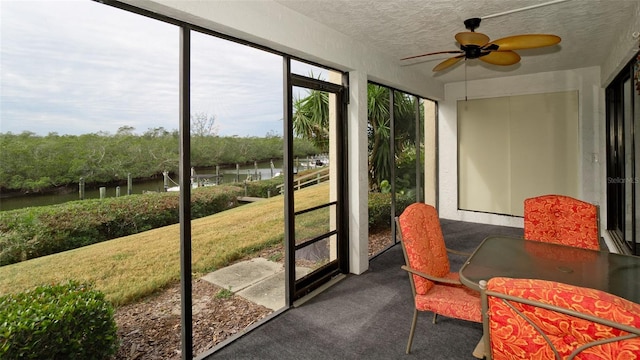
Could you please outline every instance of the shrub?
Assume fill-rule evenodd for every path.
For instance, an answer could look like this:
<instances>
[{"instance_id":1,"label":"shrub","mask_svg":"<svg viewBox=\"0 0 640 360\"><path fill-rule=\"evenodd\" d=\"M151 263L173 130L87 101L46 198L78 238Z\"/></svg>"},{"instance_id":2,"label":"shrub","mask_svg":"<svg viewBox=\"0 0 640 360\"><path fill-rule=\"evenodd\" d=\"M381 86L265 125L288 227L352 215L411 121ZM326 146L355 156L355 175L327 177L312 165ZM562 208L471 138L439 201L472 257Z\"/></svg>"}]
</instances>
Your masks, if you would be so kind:
<instances>
[{"instance_id":1,"label":"shrub","mask_svg":"<svg viewBox=\"0 0 640 360\"><path fill-rule=\"evenodd\" d=\"M368 208L369 212L368 219L369 228L373 229L391 226L392 217L391 216L391 193L387 193L369 192ZM415 194L396 194L396 214L400 214L408 206L415 201Z\"/></svg>"},{"instance_id":2,"label":"shrub","mask_svg":"<svg viewBox=\"0 0 640 360\"><path fill-rule=\"evenodd\" d=\"M276 187L283 184L284 178L283 176L279 176L267 180L247 182L244 186L246 190L246 196L266 198L270 196L275 196L280 194L280 189Z\"/></svg>"},{"instance_id":3,"label":"shrub","mask_svg":"<svg viewBox=\"0 0 640 360\"><path fill-rule=\"evenodd\" d=\"M396 214L398 215L402 213L408 206L415 202L416 195L415 192L409 192L407 193L401 194L397 194L396 197Z\"/></svg>"},{"instance_id":4,"label":"shrub","mask_svg":"<svg viewBox=\"0 0 640 360\"><path fill-rule=\"evenodd\" d=\"M191 202L191 218L195 219L211 215L234 207L238 206L237 197L243 195L243 190L238 186L217 186L213 187L209 187L199 188L192 191Z\"/></svg>"},{"instance_id":5,"label":"shrub","mask_svg":"<svg viewBox=\"0 0 640 360\"><path fill-rule=\"evenodd\" d=\"M179 223L179 193L167 192L135 195L113 198L75 201L57 205L29 208L0 212L0 266L76 248L172 224ZM243 194L242 188L231 186L217 186L194 189L192 192L191 215L194 219L220 212L238 205L237 197Z\"/></svg>"},{"instance_id":6,"label":"shrub","mask_svg":"<svg viewBox=\"0 0 640 360\"><path fill-rule=\"evenodd\" d=\"M111 304L105 301L103 293L91 289L88 285L71 281L65 284L41 286L27 292L0 297L0 358L8 360L19 359L108 359L114 355L118 345L116 324L113 316L114 310Z\"/></svg>"}]
</instances>

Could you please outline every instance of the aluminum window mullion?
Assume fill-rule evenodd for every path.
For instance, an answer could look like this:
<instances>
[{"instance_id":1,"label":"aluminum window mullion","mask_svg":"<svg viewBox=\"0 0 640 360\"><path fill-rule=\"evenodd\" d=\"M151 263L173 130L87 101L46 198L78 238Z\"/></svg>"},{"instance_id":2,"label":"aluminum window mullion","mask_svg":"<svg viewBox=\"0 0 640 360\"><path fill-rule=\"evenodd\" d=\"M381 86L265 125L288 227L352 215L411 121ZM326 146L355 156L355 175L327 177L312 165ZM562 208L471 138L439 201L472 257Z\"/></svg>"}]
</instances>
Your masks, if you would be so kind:
<instances>
[{"instance_id":1,"label":"aluminum window mullion","mask_svg":"<svg viewBox=\"0 0 640 360\"><path fill-rule=\"evenodd\" d=\"M338 94L342 90L342 86L328 82L323 80L311 78L296 74L291 73L291 85L293 86L307 88L313 90L328 92Z\"/></svg>"},{"instance_id":2,"label":"aluminum window mullion","mask_svg":"<svg viewBox=\"0 0 640 360\"><path fill-rule=\"evenodd\" d=\"M191 276L192 272L191 215L190 152L190 34L190 28L186 25L180 27L180 63L179 68L180 136L179 153L180 151L179 176L180 189L179 202L180 248L181 315L181 332L182 360L189 360L193 358L192 299L192 281Z\"/></svg>"},{"instance_id":3,"label":"aluminum window mullion","mask_svg":"<svg viewBox=\"0 0 640 360\"><path fill-rule=\"evenodd\" d=\"M413 96L416 105L415 108L415 131L414 129L415 136L414 140L416 155L416 159L415 163L416 167L416 177L415 181L416 185L416 202L421 202L424 198L424 191L419 191L421 184L421 163L420 140L422 132L420 125L420 98Z\"/></svg>"},{"instance_id":4,"label":"aluminum window mullion","mask_svg":"<svg viewBox=\"0 0 640 360\"><path fill-rule=\"evenodd\" d=\"M291 58L288 56L283 56L283 102L284 106L283 113L283 136L284 146L283 163L284 185L284 208L285 206L284 223L285 231L284 238L285 244L284 248L285 256L285 302L286 306L292 306L293 304L295 285L295 272L291 270L290 264L295 264L295 252L292 248L295 243L295 237L294 201L293 178L293 125L292 121L293 117L293 77L291 73Z\"/></svg>"},{"instance_id":5,"label":"aluminum window mullion","mask_svg":"<svg viewBox=\"0 0 640 360\"><path fill-rule=\"evenodd\" d=\"M397 241L395 224L396 202L396 181L395 170L396 166L395 161L395 105L394 103L395 99L395 90L389 88L389 140L390 154L389 158L390 166L391 200L391 229L393 236L393 242L396 243Z\"/></svg>"},{"instance_id":6,"label":"aluminum window mullion","mask_svg":"<svg viewBox=\"0 0 640 360\"><path fill-rule=\"evenodd\" d=\"M338 234L338 230L333 230L331 231L326 233L318 236L314 238L308 240L296 245L294 245L294 250L299 250L303 248L313 244L319 241L330 238L330 237Z\"/></svg>"},{"instance_id":7,"label":"aluminum window mullion","mask_svg":"<svg viewBox=\"0 0 640 360\"><path fill-rule=\"evenodd\" d=\"M295 212L294 215L300 215L317 210L335 205L339 204L338 203L337 201L333 201L325 204L320 205Z\"/></svg>"}]
</instances>

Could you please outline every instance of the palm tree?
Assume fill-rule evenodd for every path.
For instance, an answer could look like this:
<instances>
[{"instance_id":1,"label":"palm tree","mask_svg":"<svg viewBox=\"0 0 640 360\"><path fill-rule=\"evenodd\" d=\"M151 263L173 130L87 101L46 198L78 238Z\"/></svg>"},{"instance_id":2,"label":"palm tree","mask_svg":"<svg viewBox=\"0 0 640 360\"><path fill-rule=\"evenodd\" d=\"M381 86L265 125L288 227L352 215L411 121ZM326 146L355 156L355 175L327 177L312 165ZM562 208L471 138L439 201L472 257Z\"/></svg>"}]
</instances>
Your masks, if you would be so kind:
<instances>
[{"instance_id":1,"label":"palm tree","mask_svg":"<svg viewBox=\"0 0 640 360\"><path fill-rule=\"evenodd\" d=\"M418 98L399 92L394 92L395 148L392 154L390 146L390 89L379 85L368 84L368 141L369 163L369 187L376 190L380 190L380 184L385 180L390 180L391 174L392 159L395 160L395 156L411 146L415 137L415 102ZM329 117L328 93L310 89L308 96L294 100L293 128L296 135L310 140L323 152L328 152L329 136Z\"/></svg>"},{"instance_id":2,"label":"palm tree","mask_svg":"<svg viewBox=\"0 0 640 360\"><path fill-rule=\"evenodd\" d=\"M295 98L293 104L294 109L293 114L293 128L295 135L309 140L317 147L320 152L325 153L329 152L329 100L328 93L317 90L310 90L309 95L303 98Z\"/></svg>"},{"instance_id":3,"label":"palm tree","mask_svg":"<svg viewBox=\"0 0 640 360\"><path fill-rule=\"evenodd\" d=\"M371 189L380 189L380 184L385 180L389 181L391 177L391 166L396 159L396 155L401 153L413 145L416 133L415 124L415 102L417 98L394 90L394 100L395 148L392 153L390 142L391 133L390 128L390 112L389 108L390 98L389 88L369 83L368 89L369 165L369 185Z\"/></svg>"}]
</instances>

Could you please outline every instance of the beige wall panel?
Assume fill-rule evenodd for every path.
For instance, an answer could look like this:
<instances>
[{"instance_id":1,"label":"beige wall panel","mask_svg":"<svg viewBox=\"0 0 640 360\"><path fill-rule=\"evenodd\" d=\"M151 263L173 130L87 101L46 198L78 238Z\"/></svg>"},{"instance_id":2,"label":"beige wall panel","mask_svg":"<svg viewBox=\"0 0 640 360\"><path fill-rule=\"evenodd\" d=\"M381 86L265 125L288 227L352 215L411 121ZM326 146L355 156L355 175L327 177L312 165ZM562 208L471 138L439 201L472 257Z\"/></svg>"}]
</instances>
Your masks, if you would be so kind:
<instances>
[{"instance_id":1,"label":"beige wall panel","mask_svg":"<svg viewBox=\"0 0 640 360\"><path fill-rule=\"evenodd\" d=\"M578 197L578 91L570 91L544 94L527 95L510 97L511 129L511 150L512 206L512 215L523 216L523 202L525 198L547 194L560 194Z\"/></svg>"},{"instance_id":2,"label":"beige wall panel","mask_svg":"<svg viewBox=\"0 0 640 360\"><path fill-rule=\"evenodd\" d=\"M552 193L578 197L578 91L561 92L480 99L458 102L459 174L459 209L523 216L523 202L525 198Z\"/></svg>"},{"instance_id":3,"label":"beige wall panel","mask_svg":"<svg viewBox=\"0 0 640 360\"><path fill-rule=\"evenodd\" d=\"M459 201L458 208L466 210L474 210L495 213L510 213L510 202L509 155L509 98L497 98L495 99L483 99L463 101L458 101L458 130L459 146L458 151L459 181Z\"/></svg>"}]
</instances>

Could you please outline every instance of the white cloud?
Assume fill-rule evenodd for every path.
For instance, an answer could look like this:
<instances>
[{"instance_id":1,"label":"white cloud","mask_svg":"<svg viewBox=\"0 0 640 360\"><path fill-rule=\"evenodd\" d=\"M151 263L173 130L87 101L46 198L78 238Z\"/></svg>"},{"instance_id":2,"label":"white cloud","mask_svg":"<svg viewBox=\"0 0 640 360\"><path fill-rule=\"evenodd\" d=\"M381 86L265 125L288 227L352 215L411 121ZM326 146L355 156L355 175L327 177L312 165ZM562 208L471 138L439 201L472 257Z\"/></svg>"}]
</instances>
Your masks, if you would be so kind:
<instances>
[{"instance_id":1,"label":"white cloud","mask_svg":"<svg viewBox=\"0 0 640 360\"><path fill-rule=\"evenodd\" d=\"M3 1L1 5L0 82L0 131L19 133L26 130L41 134L56 132L63 134L77 134L101 131L115 132L120 126L132 126L140 133L150 128L163 127L169 130L178 129L178 56L179 32L176 26L91 1ZM192 113L204 112L216 117L221 135L262 136L271 131L282 132L282 58L276 55L200 33L192 33Z\"/></svg>"}]
</instances>

